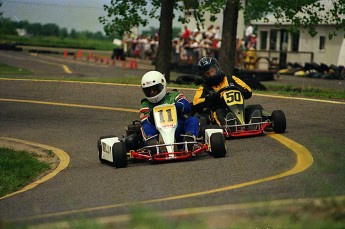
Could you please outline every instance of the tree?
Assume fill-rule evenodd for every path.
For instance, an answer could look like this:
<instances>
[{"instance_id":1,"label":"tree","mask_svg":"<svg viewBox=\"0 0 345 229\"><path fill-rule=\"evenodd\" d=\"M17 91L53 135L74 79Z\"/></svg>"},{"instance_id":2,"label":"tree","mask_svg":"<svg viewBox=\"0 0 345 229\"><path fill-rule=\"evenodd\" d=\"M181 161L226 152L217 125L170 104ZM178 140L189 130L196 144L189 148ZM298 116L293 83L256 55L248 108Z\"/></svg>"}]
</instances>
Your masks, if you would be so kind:
<instances>
[{"instance_id":1,"label":"tree","mask_svg":"<svg viewBox=\"0 0 345 229\"><path fill-rule=\"evenodd\" d=\"M159 47L157 52L157 56L155 61L156 65L156 70L157 70L164 73L166 78L169 83L170 79L170 65L171 61L172 39L172 26L173 16L174 4L174 0L162 0L160 23L159 34Z\"/></svg>"},{"instance_id":2,"label":"tree","mask_svg":"<svg viewBox=\"0 0 345 229\"><path fill-rule=\"evenodd\" d=\"M42 26L42 34L46 36L59 36L59 26L55 24L51 23L47 23Z\"/></svg>"},{"instance_id":3,"label":"tree","mask_svg":"<svg viewBox=\"0 0 345 229\"><path fill-rule=\"evenodd\" d=\"M222 29L223 27L222 38L222 43L219 55L219 62L220 62L224 72L225 72L231 76L233 73L235 64L236 42L237 35L238 13L240 5L239 0L227 0L225 8L223 14L223 22Z\"/></svg>"},{"instance_id":4,"label":"tree","mask_svg":"<svg viewBox=\"0 0 345 229\"><path fill-rule=\"evenodd\" d=\"M244 11L247 21L252 20L263 19L268 20L267 15L273 15L277 21L276 24L278 26L284 23L290 25L289 29L292 31L298 30L302 28L306 28L311 36L315 36L317 33L315 29L316 26L322 24L334 24L337 30L341 30L345 31L345 0L305 0L293 1L293 2L285 0L273 0L269 1L265 0L248 0ZM330 34L330 38L337 33L334 31Z\"/></svg>"},{"instance_id":5,"label":"tree","mask_svg":"<svg viewBox=\"0 0 345 229\"><path fill-rule=\"evenodd\" d=\"M29 24L26 29L27 29L27 33L30 34L35 35L33 36L38 36L42 35L42 29L43 29L41 24L39 23L32 23L34 24Z\"/></svg>"},{"instance_id":6,"label":"tree","mask_svg":"<svg viewBox=\"0 0 345 229\"><path fill-rule=\"evenodd\" d=\"M60 38L64 38L68 37L68 32L67 28L60 28L59 31L59 36Z\"/></svg>"}]
</instances>

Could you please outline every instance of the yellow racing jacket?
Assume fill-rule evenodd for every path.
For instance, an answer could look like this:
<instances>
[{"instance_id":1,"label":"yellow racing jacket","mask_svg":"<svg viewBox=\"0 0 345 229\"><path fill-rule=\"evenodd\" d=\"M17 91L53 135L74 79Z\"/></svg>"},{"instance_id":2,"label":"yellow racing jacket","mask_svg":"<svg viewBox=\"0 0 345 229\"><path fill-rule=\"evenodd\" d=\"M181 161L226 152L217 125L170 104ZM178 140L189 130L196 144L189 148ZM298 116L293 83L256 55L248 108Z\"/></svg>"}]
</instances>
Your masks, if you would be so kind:
<instances>
[{"instance_id":1,"label":"yellow racing jacket","mask_svg":"<svg viewBox=\"0 0 345 229\"><path fill-rule=\"evenodd\" d=\"M214 111L215 109L226 106L225 105L224 100L220 99L216 101L211 104L209 104L205 101L205 97L213 91L216 92L220 90L222 88L229 86L234 86L238 88L241 92L244 98L244 99L248 99L252 96L252 91L250 87L244 82L239 78L235 76L233 76L230 78L225 76L222 82L217 85L211 87L207 85L206 84L199 87L196 92L194 96L193 103L193 112L198 112L202 111L206 108L208 108Z\"/></svg>"}]
</instances>

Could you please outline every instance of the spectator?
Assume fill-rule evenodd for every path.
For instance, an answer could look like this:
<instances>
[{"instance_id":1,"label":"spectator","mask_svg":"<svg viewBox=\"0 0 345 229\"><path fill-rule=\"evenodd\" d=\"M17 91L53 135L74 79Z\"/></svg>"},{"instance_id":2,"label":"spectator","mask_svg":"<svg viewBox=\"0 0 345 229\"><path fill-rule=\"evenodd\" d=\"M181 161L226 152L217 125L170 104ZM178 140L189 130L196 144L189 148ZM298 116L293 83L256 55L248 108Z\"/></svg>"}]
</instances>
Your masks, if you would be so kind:
<instances>
[{"instance_id":1,"label":"spectator","mask_svg":"<svg viewBox=\"0 0 345 229\"><path fill-rule=\"evenodd\" d=\"M191 34L191 33L187 26L185 26L184 29L185 29L183 34L182 37L183 38L186 43L189 38Z\"/></svg>"}]
</instances>

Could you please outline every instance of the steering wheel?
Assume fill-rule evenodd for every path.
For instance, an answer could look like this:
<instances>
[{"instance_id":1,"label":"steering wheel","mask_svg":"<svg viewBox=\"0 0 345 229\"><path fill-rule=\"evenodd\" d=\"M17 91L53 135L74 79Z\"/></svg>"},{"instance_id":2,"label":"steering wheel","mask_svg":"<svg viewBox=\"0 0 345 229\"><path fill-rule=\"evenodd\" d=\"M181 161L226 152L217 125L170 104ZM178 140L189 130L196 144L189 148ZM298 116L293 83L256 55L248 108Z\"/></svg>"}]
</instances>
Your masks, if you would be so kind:
<instances>
[{"instance_id":1,"label":"steering wheel","mask_svg":"<svg viewBox=\"0 0 345 229\"><path fill-rule=\"evenodd\" d=\"M220 95L221 93L227 90L237 90L241 92L242 93L240 89L238 87L234 86L227 86L220 89L220 90L216 92L216 93Z\"/></svg>"}]
</instances>

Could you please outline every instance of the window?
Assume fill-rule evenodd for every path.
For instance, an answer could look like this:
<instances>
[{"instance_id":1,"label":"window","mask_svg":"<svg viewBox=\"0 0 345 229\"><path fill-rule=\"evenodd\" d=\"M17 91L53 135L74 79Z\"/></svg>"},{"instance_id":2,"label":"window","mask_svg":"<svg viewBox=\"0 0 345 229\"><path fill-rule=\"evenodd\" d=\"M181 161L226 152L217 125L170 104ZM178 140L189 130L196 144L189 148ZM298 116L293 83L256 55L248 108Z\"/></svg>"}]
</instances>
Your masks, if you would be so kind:
<instances>
[{"instance_id":1,"label":"window","mask_svg":"<svg viewBox=\"0 0 345 229\"><path fill-rule=\"evenodd\" d=\"M292 33L291 34L291 51L293 51L298 52L299 50L299 41L300 33L298 32L294 32Z\"/></svg>"},{"instance_id":2,"label":"window","mask_svg":"<svg viewBox=\"0 0 345 229\"><path fill-rule=\"evenodd\" d=\"M288 47L288 33L286 29L281 29L280 32L280 45L279 50L282 51L287 51Z\"/></svg>"},{"instance_id":3,"label":"window","mask_svg":"<svg viewBox=\"0 0 345 229\"><path fill-rule=\"evenodd\" d=\"M268 32L266 31L261 31L260 34L260 49L263 50L267 50L267 42Z\"/></svg>"},{"instance_id":4,"label":"window","mask_svg":"<svg viewBox=\"0 0 345 229\"><path fill-rule=\"evenodd\" d=\"M269 50L277 50L277 37L278 35L277 30L271 30L270 33L270 45Z\"/></svg>"},{"instance_id":5,"label":"window","mask_svg":"<svg viewBox=\"0 0 345 229\"><path fill-rule=\"evenodd\" d=\"M319 50L324 50L325 48L325 43L326 39L325 36L320 36L319 43Z\"/></svg>"}]
</instances>

